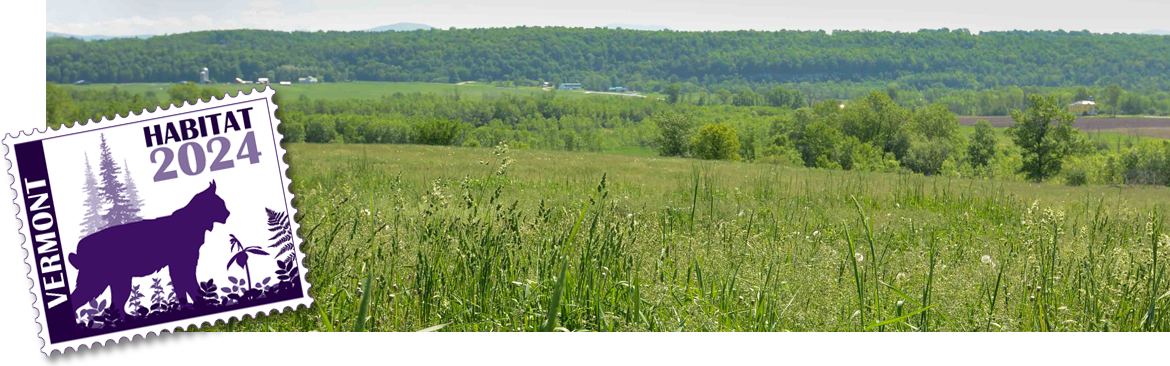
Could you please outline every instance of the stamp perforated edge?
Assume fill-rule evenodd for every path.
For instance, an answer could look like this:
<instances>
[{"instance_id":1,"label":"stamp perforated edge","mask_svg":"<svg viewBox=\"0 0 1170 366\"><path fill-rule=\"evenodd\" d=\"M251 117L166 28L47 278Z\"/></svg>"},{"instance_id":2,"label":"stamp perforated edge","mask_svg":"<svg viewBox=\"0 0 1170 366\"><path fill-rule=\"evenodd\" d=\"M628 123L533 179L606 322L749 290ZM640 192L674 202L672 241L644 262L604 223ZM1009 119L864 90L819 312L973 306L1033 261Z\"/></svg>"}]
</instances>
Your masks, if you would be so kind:
<instances>
[{"instance_id":1,"label":"stamp perforated edge","mask_svg":"<svg viewBox=\"0 0 1170 366\"><path fill-rule=\"evenodd\" d=\"M298 310L300 306L310 307L315 300L309 295L311 286L307 279L308 269L304 264L305 256L301 249L303 241L298 234L300 226L294 219L298 211L292 204L295 195L291 192L292 181L288 176L289 163L285 160L288 151L279 144L284 136L275 127L280 122L274 114L279 107L272 99L276 91L267 85L262 92L254 88L248 93L241 89L233 96L229 92L218 98L214 97L207 101L198 100L194 103L184 102L180 107L172 103L165 109L158 105L153 111L143 110L138 113L129 110L124 116L118 115L111 119L103 118L99 121L90 120L85 124L74 123L70 128L63 125L56 129L48 127L26 131L22 130L4 135L3 144L6 148L5 157L9 164L7 174L12 180L10 188L14 194L12 203L17 207L16 218L20 222L16 232L22 236L22 247L26 253L24 262L28 267L27 278L31 284L29 291L35 297L32 306L37 312L35 320L40 327L38 335L44 344L40 351L49 357L56 351L63 355L68 350L80 351L81 347L94 348L94 344L103 345L112 340L116 344L121 342L122 338L132 341L138 336L145 338L150 334L161 335L164 331L172 332L176 329L186 330L192 326L200 329L205 322L214 325L219 321L229 322L233 318L240 320L247 316L254 318L259 314L270 315L274 312L283 313L285 309ZM277 141L278 159L291 225L293 231L294 249L299 266L301 285L305 295L301 298L175 321L144 327L114 332L52 344L48 342L48 328L45 322L43 303L40 295L40 283L31 277L35 267L32 244L29 238L28 225L22 213L25 209L13 170L18 168L13 151L17 143L45 139L66 134L136 122L151 117L165 116L200 109L219 107L244 96L264 96L270 106L267 115L275 123L272 131Z\"/></svg>"}]
</instances>

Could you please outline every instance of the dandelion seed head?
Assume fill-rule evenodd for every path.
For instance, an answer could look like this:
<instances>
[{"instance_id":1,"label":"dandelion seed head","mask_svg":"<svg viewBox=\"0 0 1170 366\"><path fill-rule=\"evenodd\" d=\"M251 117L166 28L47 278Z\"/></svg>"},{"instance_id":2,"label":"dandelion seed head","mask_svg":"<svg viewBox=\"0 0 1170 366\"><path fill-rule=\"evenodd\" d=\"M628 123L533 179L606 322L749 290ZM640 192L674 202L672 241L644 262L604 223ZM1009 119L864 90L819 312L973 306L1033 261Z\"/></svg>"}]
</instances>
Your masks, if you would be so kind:
<instances>
[{"instance_id":1,"label":"dandelion seed head","mask_svg":"<svg viewBox=\"0 0 1170 366\"><path fill-rule=\"evenodd\" d=\"M858 252L854 256L857 262L863 262L864 260L864 255Z\"/></svg>"}]
</instances>

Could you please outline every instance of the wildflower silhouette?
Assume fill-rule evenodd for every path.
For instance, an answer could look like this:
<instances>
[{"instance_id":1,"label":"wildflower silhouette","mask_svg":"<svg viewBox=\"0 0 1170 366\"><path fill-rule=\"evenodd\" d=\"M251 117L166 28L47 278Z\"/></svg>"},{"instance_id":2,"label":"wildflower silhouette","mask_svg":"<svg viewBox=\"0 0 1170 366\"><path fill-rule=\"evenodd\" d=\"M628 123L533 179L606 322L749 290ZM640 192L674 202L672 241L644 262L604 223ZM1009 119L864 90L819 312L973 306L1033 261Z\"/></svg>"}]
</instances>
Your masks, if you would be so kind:
<instances>
[{"instance_id":1,"label":"wildflower silhouette","mask_svg":"<svg viewBox=\"0 0 1170 366\"><path fill-rule=\"evenodd\" d=\"M267 256L269 254L257 246L244 247L242 243L233 234L229 234L231 247L232 250L238 250L237 254L236 254L230 258L226 268L230 269L233 264L237 264L245 270L248 283L248 288L251 289L252 285L250 278L250 271L248 264L249 254L263 255Z\"/></svg>"}]
</instances>

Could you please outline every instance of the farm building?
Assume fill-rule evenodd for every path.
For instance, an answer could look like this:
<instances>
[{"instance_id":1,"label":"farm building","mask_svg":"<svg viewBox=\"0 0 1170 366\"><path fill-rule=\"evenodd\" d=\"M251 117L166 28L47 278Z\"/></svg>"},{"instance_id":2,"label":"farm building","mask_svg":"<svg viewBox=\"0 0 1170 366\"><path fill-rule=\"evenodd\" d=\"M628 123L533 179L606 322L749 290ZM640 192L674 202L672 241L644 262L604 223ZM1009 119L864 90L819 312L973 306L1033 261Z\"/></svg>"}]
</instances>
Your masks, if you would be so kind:
<instances>
[{"instance_id":1,"label":"farm building","mask_svg":"<svg viewBox=\"0 0 1170 366\"><path fill-rule=\"evenodd\" d=\"M612 87L608 88L608 91L611 92L629 92L630 90L626 88L619 86L615 87Z\"/></svg>"},{"instance_id":2,"label":"farm building","mask_svg":"<svg viewBox=\"0 0 1170 366\"><path fill-rule=\"evenodd\" d=\"M1096 109L1096 105L1094 101L1084 100L1072 103L1068 105L1068 110L1072 113L1078 115L1094 115L1097 113Z\"/></svg>"},{"instance_id":3,"label":"farm building","mask_svg":"<svg viewBox=\"0 0 1170 366\"><path fill-rule=\"evenodd\" d=\"M583 88L582 84L580 83L563 83L558 86L558 90L582 90Z\"/></svg>"},{"instance_id":4,"label":"farm building","mask_svg":"<svg viewBox=\"0 0 1170 366\"><path fill-rule=\"evenodd\" d=\"M260 84L267 84L269 83L269 79L267 78L258 78L257 82L255 83Z\"/></svg>"},{"instance_id":5,"label":"farm building","mask_svg":"<svg viewBox=\"0 0 1170 366\"><path fill-rule=\"evenodd\" d=\"M279 85L285 86L293 84L290 82L292 81L281 81L280 80Z\"/></svg>"},{"instance_id":6,"label":"farm building","mask_svg":"<svg viewBox=\"0 0 1170 366\"><path fill-rule=\"evenodd\" d=\"M309 77L302 77L298 78L298 83L303 83L314 84L318 83L317 78L311 76Z\"/></svg>"}]
</instances>

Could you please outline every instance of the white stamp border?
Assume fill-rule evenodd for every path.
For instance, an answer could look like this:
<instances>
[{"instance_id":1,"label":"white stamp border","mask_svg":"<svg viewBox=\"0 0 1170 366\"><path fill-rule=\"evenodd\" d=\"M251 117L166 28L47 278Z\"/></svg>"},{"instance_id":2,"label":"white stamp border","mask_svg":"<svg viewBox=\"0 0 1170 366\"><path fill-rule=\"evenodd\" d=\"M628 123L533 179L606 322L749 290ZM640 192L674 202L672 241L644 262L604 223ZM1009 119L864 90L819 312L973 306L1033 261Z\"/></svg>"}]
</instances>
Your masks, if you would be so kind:
<instances>
[{"instance_id":1,"label":"white stamp border","mask_svg":"<svg viewBox=\"0 0 1170 366\"><path fill-rule=\"evenodd\" d=\"M288 151L279 144L284 136L276 128L280 122L274 114L279 107L273 100L275 90L267 86L262 92L252 88L250 94L241 89L234 96L227 92L220 98L214 97L207 101L198 100L193 105L185 102L180 106L172 104L166 109L157 106L153 111L143 110L136 114L132 111L109 120L103 117L101 121L89 120L86 124L74 123L72 127L61 126L55 130L49 127L5 134L2 144L6 147L5 157L9 164L7 174L12 180L9 187L14 194L13 201L17 208L16 217L20 223L18 232L22 239L22 248L27 252L24 262L28 267L27 278L31 284L29 291L35 297L32 306L37 312L35 320L40 327L38 336L44 344L40 350L47 356L51 356L55 350L63 355L68 348L79 352L81 347L94 348L94 344L103 345L112 340L115 344L120 343L122 338L132 341L137 336L144 338L149 334L161 335L164 331L186 330L192 325L199 329L206 323L214 325L219 321L229 322L233 318L241 321L246 315L254 318L260 314L269 315L273 312L281 313L287 308L296 311L302 305L309 309L315 300L310 296L311 283L307 280L308 269L304 265L305 256L301 249L303 241L297 233L301 227L294 219L298 211L292 204L294 195L291 191L292 180L288 176L289 165L285 160ZM268 107L267 115L270 119L277 152L278 163L293 235L293 249L297 259L303 297L212 314L59 342L54 344L49 342L44 306L41 296L41 283L32 277L36 266L33 246L24 213L26 209L14 171L18 168L13 147L19 143L46 139L138 122L206 109L219 107L241 102L243 98L257 99L264 98Z\"/></svg>"}]
</instances>

